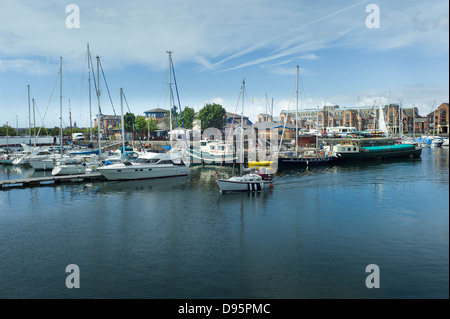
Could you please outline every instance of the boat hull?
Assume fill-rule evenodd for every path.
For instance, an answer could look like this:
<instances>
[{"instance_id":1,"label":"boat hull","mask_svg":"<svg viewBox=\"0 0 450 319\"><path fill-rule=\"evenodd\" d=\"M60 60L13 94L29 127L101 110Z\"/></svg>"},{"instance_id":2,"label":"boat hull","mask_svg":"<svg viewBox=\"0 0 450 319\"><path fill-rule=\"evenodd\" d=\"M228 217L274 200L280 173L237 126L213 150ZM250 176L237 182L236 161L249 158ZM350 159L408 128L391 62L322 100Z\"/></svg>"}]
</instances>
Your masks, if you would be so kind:
<instances>
[{"instance_id":1,"label":"boat hull","mask_svg":"<svg viewBox=\"0 0 450 319\"><path fill-rule=\"evenodd\" d=\"M244 182L224 180L218 180L216 181L219 187L222 192L251 192L260 191L271 188L272 182L270 181L262 181L248 182Z\"/></svg>"},{"instance_id":2,"label":"boat hull","mask_svg":"<svg viewBox=\"0 0 450 319\"><path fill-rule=\"evenodd\" d=\"M81 165L59 165L55 166L52 170L52 175L56 176L67 175L73 175L84 174L86 171L86 165L85 165L79 164Z\"/></svg>"},{"instance_id":3,"label":"boat hull","mask_svg":"<svg viewBox=\"0 0 450 319\"><path fill-rule=\"evenodd\" d=\"M31 165L34 170L52 170L54 167L54 161L52 160L44 160L36 159L38 160L30 159L29 161L29 165Z\"/></svg>"},{"instance_id":4,"label":"boat hull","mask_svg":"<svg viewBox=\"0 0 450 319\"><path fill-rule=\"evenodd\" d=\"M128 166L121 164L115 164L97 168L97 171L101 173L103 176L109 180L138 180L158 178L172 177L181 176L186 176L190 173L187 167L183 165L178 165L174 166L170 165L167 166L163 165L143 166L138 166L132 165Z\"/></svg>"},{"instance_id":5,"label":"boat hull","mask_svg":"<svg viewBox=\"0 0 450 319\"><path fill-rule=\"evenodd\" d=\"M422 152L422 148L407 149L401 150L394 150L387 147L386 146L386 150L380 151L364 151L362 150L358 152L354 153L338 153L338 161L357 160L375 160L382 159L401 158L420 157Z\"/></svg>"},{"instance_id":6,"label":"boat hull","mask_svg":"<svg viewBox=\"0 0 450 319\"><path fill-rule=\"evenodd\" d=\"M3 157L1 158L0 159L0 164L7 165L12 165L14 160L14 158L10 157L11 158L7 158L6 155L4 159Z\"/></svg>"},{"instance_id":7,"label":"boat hull","mask_svg":"<svg viewBox=\"0 0 450 319\"><path fill-rule=\"evenodd\" d=\"M329 156L331 157L279 157L278 160L278 167L304 167L311 166L326 165L331 164L335 162L337 158L333 156Z\"/></svg>"}]
</instances>

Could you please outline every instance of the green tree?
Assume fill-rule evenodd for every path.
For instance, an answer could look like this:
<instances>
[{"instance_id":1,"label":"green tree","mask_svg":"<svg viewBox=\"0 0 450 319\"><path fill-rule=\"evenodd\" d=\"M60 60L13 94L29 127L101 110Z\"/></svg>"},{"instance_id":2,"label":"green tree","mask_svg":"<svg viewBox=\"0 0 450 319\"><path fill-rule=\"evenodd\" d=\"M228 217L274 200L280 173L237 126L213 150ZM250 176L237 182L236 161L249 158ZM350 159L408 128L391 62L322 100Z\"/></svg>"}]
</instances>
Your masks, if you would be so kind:
<instances>
[{"instance_id":1,"label":"green tree","mask_svg":"<svg viewBox=\"0 0 450 319\"><path fill-rule=\"evenodd\" d=\"M174 106L171 111L172 114L172 118L169 111L167 111L164 117L163 122L167 127L168 128L170 128L170 119L171 117L172 119L172 127L173 129L176 128L177 124L175 123L177 123L176 119L175 114L176 107Z\"/></svg>"},{"instance_id":2,"label":"green tree","mask_svg":"<svg viewBox=\"0 0 450 319\"><path fill-rule=\"evenodd\" d=\"M148 126L144 116L138 115L135 119L135 123L136 129L140 137L142 137L147 131Z\"/></svg>"},{"instance_id":3,"label":"green tree","mask_svg":"<svg viewBox=\"0 0 450 319\"><path fill-rule=\"evenodd\" d=\"M43 127L34 127L36 128L31 128L31 134L33 137L36 132L36 135L40 136L47 135L53 135L47 128ZM30 129L27 129L26 132L27 136L28 135L30 134ZM58 131L59 133L59 129L58 127Z\"/></svg>"},{"instance_id":4,"label":"green tree","mask_svg":"<svg viewBox=\"0 0 450 319\"><path fill-rule=\"evenodd\" d=\"M185 129L192 129L193 125L193 122L195 113L194 109L187 106L185 106L184 110L183 110L181 115L182 115L183 120L182 122L181 117L182 116L178 115L178 123L179 127L183 127L183 123Z\"/></svg>"},{"instance_id":5,"label":"green tree","mask_svg":"<svg viewBox=\"0 0 450 319\"><path fill-rule=\"evenodd\" d=\"M54 136L59 136L60 134L60 129L59 127L55 127L53 128L49 131L49 135Z\"/></svg>"},{"instance_id":6,"label":"green tree","mask_svg":"<svg viewBox=\"0 0 450 319\"><path fill-rule=\"evenodd\" d=\"M222 129L224 125L226 118L226 110L219 104L207 104L199 111L198 118L201 122L201 128L202 132L207 128L216 127L214 128Z\"/></svg>"},{"instance_id":7,"label":"green tree","mask_svg":"<svg viewBox=\"0 0 450 319\"><path fill-rule=\"evenodd\" d=\"M83 133L83 130L82 129L77 127L73 127L72 129L72 133Z\"/></svg>"},{"instance_id":8,"label":"green tree","mask_svg":"<svg viewBox=\"0 0 450 319\"><path fill-rule=\"evenodd\" d=\"M147 131L151 134L158 129L158 124L157 120L153 118L150 118L146 121L147 125Z\"/></svg>"},{"instance_id":9,"label":"green tree","mask_svg":"<svg viewBox=\"0 0 450 319\"><path fill-rule=\"evenodd\" d=\"M7 136L5 135L11 136L15 136L17 134L16 130L9 126L10 125L6 126L6 124L1 127L0 128L0 136Z\"/></svg>"},{"instance_id":10,"label":"green tree","mask_svg":"<svg viewBox=\"0 0 450 319\"><path fill-rule=\"evenodd\" d=\"M124 125L124 127L126 132L134 132L134 129L133 122L135 119L135 115L132 113L127 112L124 116L125 127Z\"/></svg>"}]
</instances>

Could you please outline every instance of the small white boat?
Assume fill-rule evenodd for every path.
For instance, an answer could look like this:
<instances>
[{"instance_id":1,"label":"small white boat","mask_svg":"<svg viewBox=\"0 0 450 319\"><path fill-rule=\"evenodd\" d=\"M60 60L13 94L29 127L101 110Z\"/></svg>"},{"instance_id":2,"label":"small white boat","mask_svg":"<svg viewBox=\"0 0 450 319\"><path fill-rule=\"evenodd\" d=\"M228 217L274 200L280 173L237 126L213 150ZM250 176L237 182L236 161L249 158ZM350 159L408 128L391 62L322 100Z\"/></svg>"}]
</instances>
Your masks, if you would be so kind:
<instances>
[{"instance_id":1,"label":"small white boat","mask_svg":"<svg viewBox=\"0 0 450 319\"><path fill-rule=\"evenodd\" d=\"M87 171L86 170L88 167L86 162L74 161L70 162L59 162L54 166L52 170L52 176L69 175L74 175L83 174Z\"/></svg>"},{"instance_id":2,"label":"small white boat","mask_svg":"<svg viewBox=\"0 0 450 319\"><path fill-rule=\"evenodd\" d=\"M4 148L0 149L0 164L7 165L11 165L15 159L16 157L17 156L8 149L2 149Z\"/></svg>"},{"instance_id":3,"label":"small white boat","mask_svg":"<svg viewBox=\"0 0 450 319\"><path fill-rule=\"evenodd\" d=\"M44 158L31 158L29 159L29 163L32 167L33 169L38 171L45 170L52 170L55 165L56 159L52 155Z\"/></svg>"},{"instance_id":4,"label":"small white boat","mask_svg":"<svg viewBox=\"0 0 450 319\"><path fill-rule=\"evenodd\" d=\"M255 191L259 191L273 187L272 180L272 176L266 173L265 167L263 173L257 170L252 172L248 174L243 174L243 163L240 166L240 176L234 176L230 178L226 179L217 179L216 182L219 187L221 192ZM242 86L242 106L244 103L244 99L245 79ZM241 148L243 144L243 129L241 125L240 140L241 138ZM242 108L241 119L241 123L243 123L243 106Z\"/></svg>"},{"instance_id":5,"label":"small white boat","mask_svg":"<svg viewBox=\"0 0 450 319\"><path fill-rule=\"evenodd\" d=\"M227 192L250 191L260 191L274 187L273 186L272 181L272 177L267 174L263 174L252 173L239 176L234 176L228 179L220 179L216 180L221 192Z\"/></svg>"},{"instance_id":6,"label":"small white boat","mask_svg":"<svg viewBox=\"0 0 450 319\"><path fill-rule=\"evenodd\" d=\"M12 164L16 157L14 155L10 154L1 154L0 157L0 164L7 165L12 165Z\"/></svg>"},{"instance_id":7,"label":"small white boat","mask_svg":"<svg viewBox=\"0 0 450 319\"><path fill-rule=\"evenodd\" d=\"M29 159L31 154L31 150L25 149L22 152L18 153L16 157L13 161L12 164L16 166L28 165L29 163Z\"/></svg>"},{"instance_id":8,"label":"small white boat","mask_svg":"<svg viewBox=\"0 0 450 319\"><path fill-rule=\"evenodd\" d=\"M445 138L444 137L442 146L447 147L449 146L449 138Z\"/></svg>"},{"instance_id":9,"label":"small white boat","mask_svg":"<svg viewBox=\"0 0 450 319\"><path fill-rule=\"evenodd\" d=\"M431 142L431 147L441 147L443 145L444 141L442 138L436 138L435 136Z\"/></svg>"},{"instance_id":10,"label":"small white boat","mask_svg":"<svg viewBox=\"0 0 450 319\"><path fill-rule=\"evenodd\" d=\"M185 176L189 174L189 171L187 167L181 160L181 156L171 153L153 153L149 152L141 155L134 161L125 161L121 163L98 167L96 170L109 180L134 180L158 178L181 176Z\"/></svg>"}]
</instances>

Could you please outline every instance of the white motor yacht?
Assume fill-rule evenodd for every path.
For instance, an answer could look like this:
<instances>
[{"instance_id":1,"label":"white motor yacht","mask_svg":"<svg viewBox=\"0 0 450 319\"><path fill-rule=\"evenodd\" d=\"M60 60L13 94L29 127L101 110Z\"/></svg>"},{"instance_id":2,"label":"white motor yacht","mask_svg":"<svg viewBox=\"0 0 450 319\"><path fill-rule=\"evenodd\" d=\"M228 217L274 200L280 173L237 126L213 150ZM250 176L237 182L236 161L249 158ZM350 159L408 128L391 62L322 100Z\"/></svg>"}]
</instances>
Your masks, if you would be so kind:
<instances>
[{"instance_id":1,"label":"white motor yacht","mask_svg":"<svg viewBox=\"0 0 450 319\"><path fill-rule=\"evenodd\" d=\"M179 176L185 176L189 174L189 171L187 167L181 160L181 155L179 156L173 153L157 153L150 152L140 155L135 161L125 161L121 163L98 167L96 170L109 180L133 180L159 178Z\"/></svg>"}]
</instances>

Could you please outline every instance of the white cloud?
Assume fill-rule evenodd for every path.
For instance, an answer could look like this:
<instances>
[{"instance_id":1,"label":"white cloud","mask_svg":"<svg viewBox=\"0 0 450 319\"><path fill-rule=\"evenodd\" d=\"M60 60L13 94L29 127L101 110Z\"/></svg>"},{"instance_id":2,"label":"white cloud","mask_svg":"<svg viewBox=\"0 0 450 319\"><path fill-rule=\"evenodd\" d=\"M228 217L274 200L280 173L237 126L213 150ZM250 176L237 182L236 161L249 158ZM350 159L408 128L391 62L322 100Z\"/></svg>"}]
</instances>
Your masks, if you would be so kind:
<instances>
[{"instance_id":1,"label":"white cloud","mask_svg":"<svg viewBox=\"0 0 450 319\"><path fill-rule=\"evenodd\" d=\"M308 53L310 54L304 54L299 57L299 59L312 60L317 60L319 58L316 54L312 53Z\"/></svg>"},{"instance_id":2,"label":"white cloud","mask_svg":"<svg viewBox=\"0 0 450 319\"><path fill-rule=\"evenodd\" d=\"M80 11L80 29L68 29L65 25L65 3L55 0L43 2L3 0L0 15L0 52L2 56L24 59L31 55L49 58L55 64L59 55L73 61L69 67L79 68L85 54L86 43L90 42L94 54L100 54L108 67L122 66L128 64L142 64L159 71L166 60L165 50L173 50L178 62L191 61L197 63L205 70L232 70L286 58L317 59L316 51L334 46L338 38L341 45L378 49L386 49L409 46L427 41L431 45L438 43L449 44L439 35L433 35L431 31L437 29L448 34L448 15L441 16L448 4L441 1L428 4L404 2L400 4L380 3L381 17L381 27L378 34L372 33L368 36L364 23L366 1L349 2L345 5L330 3L325 6L316 6L296 1L287 1L282 4L252 0L243 3L236 0L221 2L201 0L193 1L111 1L105 4L83 0L77 1ZM354 18L359 11L360 18Z\"/></svg>"},{"instance_id":3,"label":"white cloud","mask_svg":"<svg viewBox=\"0 0 450 319\"><path fill-rule=\"evenodd\" d=\"M36 75L49 74L57 70L48 66L50 65L41 63L39 60L35 59L36 60L24 59L6 59L4 60L0 60L0 72L4 72L11 71L24 74L31 75Z\"/></svg>"},{"instance_id":4,"label":"white cloud","mask_svg":"<svg viewBox=\"0 0 450 319\"><path fill-rule=\"evenodd\" d=\"M248 0L244 2L236 0L184 0L120 1L96 2L85 0L76 0L80 10L80 29L68 29L65 24L67 3L56 0L39 1L29 0L0 0L0 75L24 74L23 83L14 84L25 88L30 76L48 75L44 85L51 86L59 68L59 57L64 56L63 66L65 74L72 72L82 73L86 68L86 43L89 42L93 56L100 55L104 69L118 69L111 81L122 82L121 73L127 80L135 76L128 69L161 72L167 68L167 50L172 50L178 80L189 80L189 90L181 91L183 105L196 105L199 109L208 96L215 96L207 102L220 103L230 111L236 108L237 93L226 94L244 77L253 77L256 90L264 90L270 94L284 94L270 91L271 87L281 87L280 83L270 83L295 74L295 65L299 63L301 76L311 76L312 89L335 91L329 77L339 68L332 64L347 63L339 66L358 77L356 63L352 64L352 56L359 63L364 60L364 54L369 52L379 65L381 75L385 57L375 55L396 50L395 54L408 56L411 51L419 52L416 63L431 63L420 58L427 54L448 57L448 2L440 0L420 1L378 1L381 17L380 29L368 29L365 25L366 13L365 8L369 1L347 0L338 2L326 1L311 2L294 0L272 1ZM406 85L423 80L439 83L444 76L448 76L448 70L438 74L415 74L411 70L411 79L398 84L405 86L392 91L392 96L402 97L405 103L430 104L428 100L448 100L448 89L416 89L407 90ZM361 103L369 103L378 96L386 99L388 92L376 92L372 95L353 91L355 83L349 80L346 96L317 96L300 99L302 107L314 107L327 101L341 105L355 105L359 94ZM145 92L141 97L143 108L159 103L147 101L159 93ZM287 108L289 98L279 96L275 101L274 109ZM372 87L382 86L383 78L376 78L377 74L371 80ZM344 57L335 54L334 49L348 52L352 55ZM142 88L142 75L136 73L136 79ZM255 104L255 108L265 110L264 103ZM393 75L392 70L385 70L386 76ZM183 94L188 95L191 101L183 100ZM156 80L147 86L158 86ZM414 70L415 64L405 69ZM324 76L319 84L318 75ZM266 83L256 83L260 79Z\"/></svg>"},{"instance_id":5,"label":"white cloud","mask_svg":"<svg viewBox=\"0 0 450 319\"><path fill-rule=\"evenodd\" d=\"M449 15L447 14L439 19L439 20L436 24L436 28L443 29L443 30L448 32L449 28Z\"/></svg>"},{"instance_id":6,"label":"white cloud","mask_svg":"<svg viewBox=\"0 0 450 319\"><path fill-rule=\"evenodd\" d=\"M212 98L211 98L204 102L204 106L206 104L219 104L223 106L224 105L226 105L225 99L220 97L214 97Z\"/></svg>"}]
</instances>

